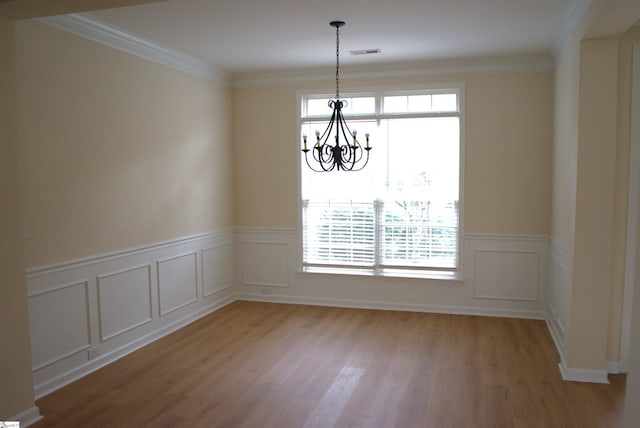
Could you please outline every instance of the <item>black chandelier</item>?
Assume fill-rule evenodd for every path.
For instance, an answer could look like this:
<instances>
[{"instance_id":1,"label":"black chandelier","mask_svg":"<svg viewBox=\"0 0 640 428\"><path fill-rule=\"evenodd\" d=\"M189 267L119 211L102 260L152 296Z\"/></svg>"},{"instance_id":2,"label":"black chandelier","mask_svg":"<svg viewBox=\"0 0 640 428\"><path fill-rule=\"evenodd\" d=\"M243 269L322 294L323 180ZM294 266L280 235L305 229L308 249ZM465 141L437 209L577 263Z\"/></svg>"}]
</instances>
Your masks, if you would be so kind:
<instances>
[{"instance_id":1,"label":"black chandelier","mask_svg":"<svg viewBox=\"0 0 640 428\"><path fill-rule=\"evenodd\" d=\"M350 130L343 116L342 109L347 106L347 100L340 100L339 85L339 29L346 24L342 21L333 21L329 24L336 29L336 98L329 100L328 105L333 111L328 125L323 134L318 131L315 132L316 142L311 150L307 148L307 136L303 135L303 151L307 165L315 172L339 171L358 171L364 168L368 162L370 149L369 142L369 133L365 134L366 142L364 147L358 142L356 129ZM335 127L335 142L329 140ZM311 152L315 167L310 163L309 152ZM340 144L341 134L344 142Z\"/></svg>"}]
</instances>

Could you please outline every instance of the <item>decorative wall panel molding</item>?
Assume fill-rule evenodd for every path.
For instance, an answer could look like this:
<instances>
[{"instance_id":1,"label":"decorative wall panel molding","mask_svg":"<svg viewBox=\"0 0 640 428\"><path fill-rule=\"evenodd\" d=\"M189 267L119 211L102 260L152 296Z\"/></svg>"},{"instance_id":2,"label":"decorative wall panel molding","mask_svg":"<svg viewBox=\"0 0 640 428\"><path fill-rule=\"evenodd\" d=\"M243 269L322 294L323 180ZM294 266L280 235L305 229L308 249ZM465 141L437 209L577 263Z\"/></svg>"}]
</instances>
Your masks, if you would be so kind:
<instances>
[{"instance_id":1,"label":"decorative wall panel molding","mask_svg":"<svg viewBox=\"0 0 640 428\"><path fill-rule=\"evenodd\" d=\"M198 296L197 273L197 252L185 254L157 261L159 306L159 315L163 316L167 314L197 301Z\"/></svg>"},{"instance_id":2,"label":"decorative wall panel molding","mask_svg":"<svg viewBox=\"0 0 640 428\"><path fill-rule=\"evenodd\" d=\"M289 283L288 278L290 270L289 263L289 244L285 241L243 241L243 260L244 258L243 271L244 285L275 287L288 287Z\"/></svg>"},{"instance_id":3,"label":"decorative wall panel molding","mask_svg":"<svg viewBox=\"0 0 640 428\"><path fill-rule=\"evenodd\" d=\"M74 354L90 348L91 339L89 324L88 282L83 280L79 282L54 286L46 290L30 293L28 298L32 346L32 363L35 371L44 368Z\"/></svg>"},{"instance_id":4,"label":"decorative wall panel molding","mask_svg":"<svg viewBox=\"0 0 640 428\"><path fill-rule=\"evenodd\" d=\"M147 323L152 320L151 285L151 266L147 264L142 266L98 276L97 281L100 341L103 342Z\"/></svg>"},{"instance_id":5,"label":"decorative wall panel molding","mask_svg":"<svg viewBox=\"0 0 640 428\"><path fill-rule=\"evenodd\" d=\"M465 280L472 285L474 298L480 299L531 302L543 303L546 297L547 275L548 241L547 237L520 235L492 235L470 234L465 237L464 257L465 261Z\"/></svg>"},{"instance_id":6,"label":"decorative wall panel molding","mask_svg":"<svg viewBox=\"0 0 640 428\"><path fill-rule=\"evenodd\" d=\"M174 240L27 270L27 281L35 394L38 398L210 313L235 300L232 273L234 230L223 230L219 232L181 238ZM203 276L208 275L208 294L198 291L204 288ZM215 257L202 250L216 248Z\"/></svg>"},{"instance_id":7,"label":"decorative wall panel molding","mask_svg":"<svg viewBox=\"0 0 640 428\"><path fill-rule=\"evenodd\" d=\"M201 249L202 264L203 294L205 298L226 289L233 285L233 243L226 243L221 245Z\"/></svg>"},{"instance_id":8,"label":"decorative wall panel molding","mask_svg":"<svg viewBox=\"0 0 640 428\"><path fill-rule=\"evenodd\" d=\"M237 229L237 238L240 260L236 261L239 277L244 279L239 285L239 298L250 300L420 311L521 317L546 319L546 301L548 240L546 236L497 235L465 235L463 247L464 282L456 278L444 279L437 275L425 278L411 278L325 273L302 272L297 229ZM288 287L274 288L273 285Z\"/></svg>"},{"instance_id":9,"label":"decorative wall panel molding","mask_svg":"<svg viewBox=\"0 0 640 428\"><path fill-rule=\"evenodd\" d=\"M564 291L568 283L567 252L556 243L540 236L468 234L463 238L463 281L438 278L410 278L301 272L298 230L277 228L239 228L175 240L29 270L27 276L36 398L40 397L204 316L237 299L289 303L462 314L545 319L560 351L563 327ZM607 374L564 367L560 364L566 379L604 382Z\"/></svg>"},{"instance_id":10,"label":"decorative wall panel molding","mask_svg":"<svg viewBox=\"0 0 640 428\"><path fill-rule=\"evenodd\" d=\"M538 301L540 282L539 274L540 268L540 260L537 252L511 251L477 250L474 255L475 278L474 297L479 298L530 301Z\"/></svg>"},{"instance_id":11,"label":"decorative wall panel molding","mask_svg":"<svg viewBox=\"0 0 640 428\"><path fill-rule=\"evenodd\" d=\"M569 286L568 252L563 246L551 238L550 243L549 272L548 301L548 323L550 331L560 354L562 355L564 346L564 342L566 318L568 300Z\"/></svg>"}]
</instances>

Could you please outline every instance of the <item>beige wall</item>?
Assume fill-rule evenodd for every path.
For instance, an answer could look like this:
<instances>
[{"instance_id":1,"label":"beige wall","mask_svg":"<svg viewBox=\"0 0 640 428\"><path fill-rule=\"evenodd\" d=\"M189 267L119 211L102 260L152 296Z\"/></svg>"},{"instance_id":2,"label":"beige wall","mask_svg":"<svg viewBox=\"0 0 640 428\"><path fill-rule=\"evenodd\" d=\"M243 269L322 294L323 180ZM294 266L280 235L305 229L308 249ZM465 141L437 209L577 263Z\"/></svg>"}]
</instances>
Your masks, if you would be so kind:
<instances>
[{"instance_id":1,"label":"beige wall","mask_svg":"<svg viewBox=\"0 0 640 428\"><path fill-rule=\"evenodd\" d=\"M15 68L15 48L14 25L0 17L0 209L0 386L0 420L7 420L34 406L26 290L24 271L24 262L20 207L19 158L19 147L15 123L16 113Z\"/></svg>"},{"instance_id":2,"label":"beige wall","mask_svg":"<svg viewBox=\"0 0 640 428\"><path fill-rule=\"evenodd\" d=\"M551 230L551 237L561 246L565 249L571 248L573 240L573 223L575 215L574 209L575 191L577 136L577 80L575 76L580 68L578 64L579 56L577 45L569 45L557 58L554 73L554 117L552 187Z\"/></svg>"},{"instance_id":3,"label":"beige wall","mask_svg":"<svg viewBox=\"0 0 640 428\"><path fill-rule=\"evenodd\" d=\"M628 200L629 165L631 104L632 54L633 44L640 42L640 25L636 25L628 30L619 40L618 87L616 150L613 238L613 270L610 309L608 359L616 362L620 357L620 349L622 312L624 293L624 272L625 268Z\"/></svg>"},{"instance_id":4,"label":"beige wall","mask_svg":"<svg viewBox=\"0 0 640 428\"><path fill-rule=\"evenodd\" d=\"M351 80L341 85L344 92L353 87L376 87L398 85L464 82L465 86L465 166L464 170L465 200L465 233L479 233L549 235L550 229L551 150L552 126L552 76L550 72L504 73L397 79ZM234 172L238 191L235 201L236 225L242 227L297 227L298 184L296 126L296 90L331 87L331 83L301 83L296 85L235 88L233 99L233 130L235 149Z\"/></svg>"},{"instance_id":5,"label":"beige wall","mask_svg":"<svg viewBox=\"0 0 640 428\"><path fill-rule=\"evenodd\" d=\"M567 366L603 370L607 361L620 361L621 326L626 236L629 140L629 113L631 43L638 38L638 29L632 29L618 39L619 34L637 17L638 5L615 0L611 2L595 1L576 28L556 64L555 74L554 165L553 171L552 238L568 251L570 295L568 300L565 351ZM614 15L623 18L614 32L609 18ZM594 36L602 37L606 32L611 38L589 39ZM625 14L615 13L625 8Z\"/></svg>"},{"instance_id":6,"label":"beige wall","mask_svg":"<svg viewBox=\"0 0 640 428\"><path fill-rule=\"evenodd\" d=\"M576 205L575 232L573 254L571 299L571 309L569 317L569 333L565 349L568 366L596 369L605 369L609 318L609 304L612 276L613 227L615 185L618 45L616 39L582 41L580 52L579 111L578 135Z\"/></svg>"},{"instance_id":7,"label":"beige wall","mask_svg":"<svg viewBox=\"0 0 640 428\"><path fill-rule=\"evenodd\" d=\"M29 238L25 243L26 265L31 267L158 242L233 226L230 120L231 101L229 89L157 64L34 22L19 22L17 27L18 103L24 219L28 222Z\"/></svg>"}]
</instances>

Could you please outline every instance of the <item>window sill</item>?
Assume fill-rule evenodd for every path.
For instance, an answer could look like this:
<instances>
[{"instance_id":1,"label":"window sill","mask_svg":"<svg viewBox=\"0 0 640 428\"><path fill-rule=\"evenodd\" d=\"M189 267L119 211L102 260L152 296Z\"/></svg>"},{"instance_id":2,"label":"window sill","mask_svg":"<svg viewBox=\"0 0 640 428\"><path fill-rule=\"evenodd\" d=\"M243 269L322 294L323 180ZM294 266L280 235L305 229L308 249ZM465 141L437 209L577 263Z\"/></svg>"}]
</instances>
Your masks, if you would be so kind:
<instances>
[{"instance_id":1,"label":"window sill","mask_svg":"<svg viewBox=\"0 0 640 428\"><path fill-rule=\"evenodd\" d=\"M355 277L365 277L374 278L376 277L394 279L413 279L441 281L451 283L456 283L463 284L463 279L460 272L451 272L420 270L394 269L386 269L379 271L371 269L357 269L329 267L304 267L300 273L304 274L342 276Z\"/></svg>"}]
</instances>

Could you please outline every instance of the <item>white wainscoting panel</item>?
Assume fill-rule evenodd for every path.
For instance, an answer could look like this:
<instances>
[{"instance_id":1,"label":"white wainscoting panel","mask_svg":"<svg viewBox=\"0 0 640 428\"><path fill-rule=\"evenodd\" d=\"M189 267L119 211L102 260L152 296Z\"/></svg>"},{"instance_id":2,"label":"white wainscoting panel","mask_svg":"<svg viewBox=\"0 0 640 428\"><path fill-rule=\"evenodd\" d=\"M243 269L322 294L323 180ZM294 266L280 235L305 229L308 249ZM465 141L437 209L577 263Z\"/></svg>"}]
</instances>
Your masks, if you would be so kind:
<instances>
[{"instance_id":1,"label":"white wainscoting panel","mask_svg":"<svg viewBox=\"0 0 640 428\"><path fill-rule=\"evenodd\" d=\"M548 242L547 236L468 234L465 238L465 280L473 287L473 295L475 299L481 299L530 302L536 302L543 311L546 305Z\"/></svg>"},{"instance_id":2,"label":"white wainscoting panel","mask_svg":"<svg viewBox=\"0 0 640 428\"><path fill-rule=\"evenodd\" d=\"M32 352L33 356L32 361L34 370L38 370L50 365L81 351L88 349L91 343L89 324L88 281L83 281L76 283L55 285L48 290L30 294L28 299L30 322Z\"/></svg>"},{"instance_id":3,"label":"white wainscoting panel","mask_svg":"<svg viewBox=\"0 0 640 428\"><path fill-rule=\"evenodd\" d=\"M159 312L160 316L164 316L167 314L197 301L197 253L195 252L157 261L158 280Z\"/></svg>"},{"instance_id":4,"label":"white wainscoting panel","mask_svg":"<svg viewBox=\"0 0 640 428\"><path fill-rule=\"evenodd\" d=\"M475 278L474 297L477 298L534 301L538 300L540 281L539 275L540 269L540 262L538 253L532 252L477 250L474 255Z\"/></svg>"},{"instance_id":5,"label":"white wainscoting panel","mask_svg":"<svg viewBox=\"0 0 640 428\"><path fill-rule=\"evenodd\" d=\"M569 287L568 251L564 248L555 240L551 238L550 243L549 270L548 311L548 320L549 328L559 351L562 355L564 344L565 331L567 311Z\"/></svg>"},{"instance_id":6,"label":"white wainscoting panel","mask_svg":"<svg viewBox=\"0 0 640 428\"><path fill-rule=\"evenodd\" d=\"M227 243L213 247L202 249L202 267L203 289L203 296L208 297L233 285L233 269L234 265L233 258L233 243Z\"/></svg>"},{"instance_id":7,"label":"white wainscoting panel","mask_svg":"<svg viewBox=\"0 0 640 428\"><path fill-rule=\"evenodd\" d=\"M138 267L98 276L97 282L99 310L100 340L103 342L140 326L152 320L151 303L151 265L144 265Z\"/></svg>"},{"instance_id":8,"label":"white wainscoting panel","mask_svg":"<svg viewBox=\"0 0 640 428\"><path fill-rule=\"evenodd\" d=\"M290 271L289 262L289 244L285 241L246 241L243 243L244 263L244 285L275 287L288 287L289 283L288 279Z\"/></svg>"},{"instance_id":9,"label":"white wainscoting panel","mask_svg":"<svg viewBox=\"0 0 640 428\"><path fill-rule=\"evenodd\" d=\"M243 279L238 288L240 299L262 301L399 310L503 316L546 319L546 292L548 241L547 236L481 235L465 236L462 257L464 268L461 277L449 277L435 274L428 277L406 277L337 272L304 272L301 267L299 233L294 229L242 228L237 230L237 277ZM288 285L277 288L272 285Z\"/></svg>"},{"instance_id":10,"label":"white wainscoting panel","mask_svg":"<svg viewBox=\"0 0 640 428\"><path fill-rule=\"evenodd\" d=\"M72 260L48 266L28 269L27 274L28 299L32 345L33 371L36 398L43 396L123 356L212 312L236 299L231 262L234 250L234 231L229 229L81 259ZM205 290L203 274L208 276L207 295L199 290ZM209 253L202 249L220 249Z\"/></svg>"}]
</instances>

